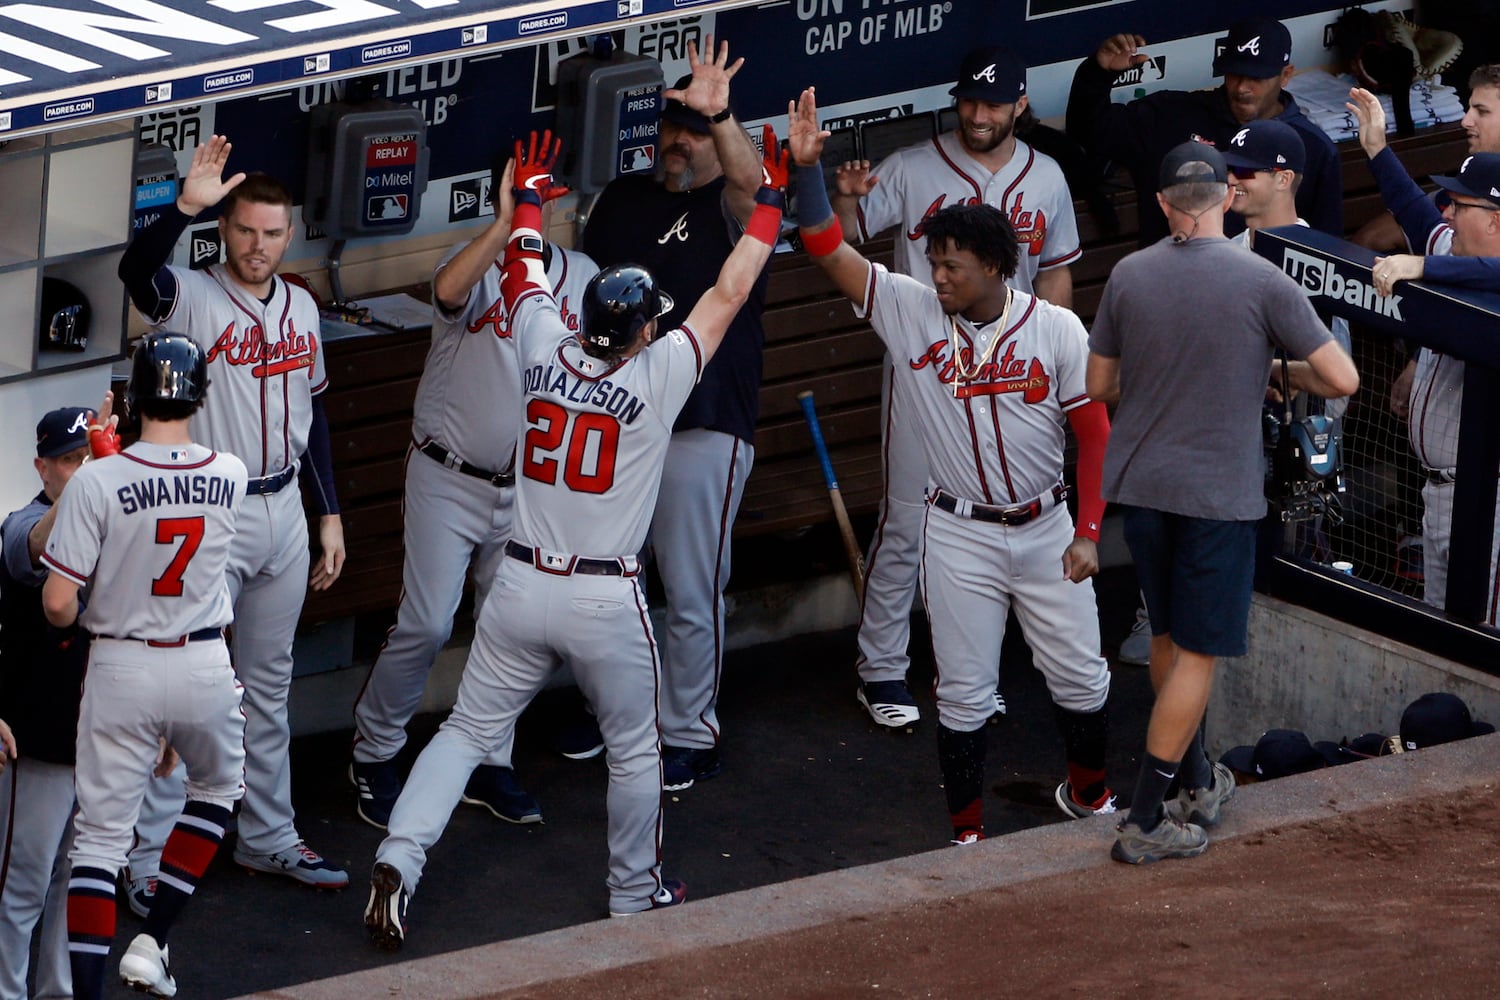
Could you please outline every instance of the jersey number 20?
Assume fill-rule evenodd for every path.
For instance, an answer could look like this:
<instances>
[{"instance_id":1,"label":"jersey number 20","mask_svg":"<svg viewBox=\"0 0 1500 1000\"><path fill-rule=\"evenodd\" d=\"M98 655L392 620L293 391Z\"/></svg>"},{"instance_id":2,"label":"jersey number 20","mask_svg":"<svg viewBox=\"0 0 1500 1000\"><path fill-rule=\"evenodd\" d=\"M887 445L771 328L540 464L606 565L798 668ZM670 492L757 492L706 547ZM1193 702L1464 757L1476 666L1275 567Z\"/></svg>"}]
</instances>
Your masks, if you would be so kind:
<instances>
[{"instance_id":1,"label":"jersey number 20","mask_svg":"<svg viewBox=\"0 0 1500 1000\"><path fill-rule=\"evenodd\" d=\"M155 539L157 544L168 545L179 539L183 539L176 552L161 576L152 581L151 592L154 596L180 597L183 593L183 577L189 563L201 544L205 531L204 516L161 519L157 521Z\"/></svg>"},{"instance_id":2,"label":"jersey number 20","mask_svg":"<svg viewBox=\"0 0 1500 1000\"><path fill-rule=\"evenodd\" d=\"M527 406L528 428L525 435L522 472L528 479L552 485L557 483L559 462L556 454L567 440L562 466L562 481L571 491L593 494L605 493L613 483L620 431L619 421L614 417L604 413L584 412L572 416L560 405L544 399L530 399Z\"/></svg>"}]
</instances>

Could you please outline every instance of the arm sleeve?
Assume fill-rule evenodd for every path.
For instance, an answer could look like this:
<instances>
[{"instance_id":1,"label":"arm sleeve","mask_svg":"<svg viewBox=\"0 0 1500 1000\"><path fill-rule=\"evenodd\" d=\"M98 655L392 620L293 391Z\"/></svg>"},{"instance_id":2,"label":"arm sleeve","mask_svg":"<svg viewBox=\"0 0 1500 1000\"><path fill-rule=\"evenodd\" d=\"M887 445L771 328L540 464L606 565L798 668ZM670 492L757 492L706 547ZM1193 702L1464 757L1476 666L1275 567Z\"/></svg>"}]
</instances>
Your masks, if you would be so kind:
<instances>
[{"instance_id":1,"label":"arm sleeve","mask_svg":"<svg viewBox=\"0 0 1500 1000\"><path fill-rule=\"evenodd\" d=\"M330 434L326 414L321 395L315 395L311 401L312 415L305 461L301 465L300 474L312 497L319 516L335 515L340 513L334 482Z\"/></svg>"},{"instance_id":2,"label":"arm sleeve","mask_svg":"<svg viewBox=\"0 0 1500 1000\"><path fill-rule=\"evenodd\" d=\"M1473 257L1440 255L1425 257L1423 281L1436 284L1452 285L1480 289L1493 292L1500 292L1500 257Z\"/></svg>"},{"instance_id":3,"label":"arm sleeve","mask_svg":"<svg viewBox=\"0 0 1500 1000\"><path fill-rule=\"evenodd\" d=\"M1093 155L1125 161L1128 166L1133 161L1143 132L1136 130L1131 123L1137 112L1136 104L1145 107L1145 101L1136 101L1129 105L1115 105L1110 98L1111 87L1115 74L1099 66L1091 55L1080 64L1075 74L1069 95L1065 123L1066 133Z\"/></svg>"},{"instance_id":4,"label":"arm sleeve","mask_svg":"<svg viewBox=\"0 0 1500 1000\"><path fill-rule=\"evenodd\" d=\"M1383 201L1401 226L1411 247L1418 248L1425 246L1428 235L1443 221L1440 212L1408 175L1396 154L1388 146L1368 162L1379 188Z\"/></svg>"},{"instance_id":5,"label":"arm sleeve","mask_svg":"<svg viewBox=\"0 0 1500 1000\"><path fill-rule=\"evenodd\" d=\"M45 582L46 570L32 565L29 544L29 536L31 531L46 512L46 508L38 505L29 505L8 516L3 526L3 555L6 570L10 579L21 585L35 587Z\"/></svg>"},{"instance_id":6,"label":"arm sleeve","mask_svg":"<svg viewBox=\"0 0 1500 1000\"><path fill-rule=\"evenodd\" d=\"M124 251L117 271L137 309L151 323L161 322L170 315L175 304L178 291L177 281L167 264L177 241L193 219L180 211L174 204L166 208L158 218L140 232Z\"/></svg>"},{"instance_id":7,"label":"arm sleeve","mask_svg":"<svg viewBox=\"0 0 1500 1000\"><path fill-rule=\"evenodd\" d=\"M1102 494L1102 470L1109 432L1109 422L1106 407L1101 403L1092 401L1087 404L1068 411L1068 418L1079 445L1077 464L1078 516L1075 531L1077 535L1098 542L1105 504Z\"/></svg>"}]
</instances>

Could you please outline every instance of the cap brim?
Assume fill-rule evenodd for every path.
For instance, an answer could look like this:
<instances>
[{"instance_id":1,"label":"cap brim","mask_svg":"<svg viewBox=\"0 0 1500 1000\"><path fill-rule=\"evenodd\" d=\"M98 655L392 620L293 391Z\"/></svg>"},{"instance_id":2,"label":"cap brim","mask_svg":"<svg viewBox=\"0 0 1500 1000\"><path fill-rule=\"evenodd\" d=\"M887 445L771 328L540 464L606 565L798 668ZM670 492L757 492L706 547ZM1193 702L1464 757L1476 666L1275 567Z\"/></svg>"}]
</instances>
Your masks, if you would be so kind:
<instances>
[{"instance_id":1,"label":"cap brim","mask_svg":"<svg viewBox=\"0 0 1500 1000\"><path fill-rule=\"evenodd\" d=\"M1022 92L1010 93L997 93L994 87L982 87L959 84L951 88L948 93L956 99L970 99L977 100L992 104L1013 104L1019 101Z\"/></svg>"},{"instance_id":2,"label":"cap brim","mask_svg":"<svg viewBox=\"0 0 1500 1000\"><path fill-rule=\"evenodd\" d=\"M1225 151L1220 152L1227 166L1255 169L1275 169L1274 165L1256 161L1242 155Z\"/></svg>"},{"instance_id":3,"label":"cap brim","mask_svg":"<svg viewBox=\"0 0 1500 1000\"><path fill-rule=\"evenodd\" d=\"M1265 63L1252 57L1248 59L1235 54L1214 62L1213 75L1219 78L1230 74L1254 79L1267 79L1280 75L1281 67L1271 68Z\"/></svg>"},{"instance_id":4,"label":"cap brim","mask_svg":"<svg viewBox=\"0 0 1500 1000\"><path fill-rule=\"evenodd\" d=\"M1242 745L1231 748L1220 757L1220 762L1235 772L1246 775L1256 775L1253 761L1255 748L1251 745Z\"/></svg>"},{"instance_id":5,"label":"cap brim","mask_svg":"<svg viewBox=\"0 0 1500 1000\"><path fill-rule=\"evenodd\" d=\"M1434 175L1430 179L1444 190L1450 192L1481 200L1492 205L1500 206L1488 192L1477 192L1466 187L1458 177L1440 176Z\"/></svg>"},{"instance_id":6,"label":"cap brim","mask_svg":"<svg viewBox=\"0 0 1500 1000\"><path fill-rule=\"evenodd\" d=\"M706 116L676 101L668 101L661 114L661 119L676 124L700 134L706 135L712 133L712 127Z\"/></svg>"},{"instance_id":7,"label":"cap brim","mask_svg":"<svg viewBox=\"0 0 1500 1000\"><path fill-rule=\"evenodd\" d=\"M1473 724L1473 735L1476 736L1493 734L1497 728L1492 724L1484 722L1476 721Z\"/></svg>"},{"instance_id":8,"label":"cap brim","mask_svg":"<svg viewBox=\"0 0 1500 1000\"><path fill-rule=\"evenodd\" d=\"M1367 759L1367 755L1361 754L1346 746L1330 741L1317 741L1312 744L1314 749L1324 760L1329 766L1336 766L1355 762L1360 760Z\"/></svg>"}]
</instances>

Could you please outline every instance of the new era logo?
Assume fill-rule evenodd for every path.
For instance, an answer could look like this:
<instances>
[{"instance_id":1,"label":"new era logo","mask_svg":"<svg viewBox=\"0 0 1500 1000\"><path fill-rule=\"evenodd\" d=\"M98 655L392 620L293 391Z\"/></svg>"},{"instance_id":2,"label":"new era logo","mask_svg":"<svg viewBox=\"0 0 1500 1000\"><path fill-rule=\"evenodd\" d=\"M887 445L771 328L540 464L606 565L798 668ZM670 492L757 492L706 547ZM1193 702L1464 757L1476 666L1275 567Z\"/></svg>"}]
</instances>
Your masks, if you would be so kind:
<instances>
[{"instance_id":1,"label":"new era logo","mask_svg":"<svg viewBox=\"0 0 1500 1000\"><path fill-rule=\"evenodd\" d=\"M463 29L461 33L461 45L468 46L487 43L488 25L479 25Z\"/></svg>"},{"instance_id":2,"label":"new era logo","mask_svg":"<svg viewBox=\"0 0 1500 1000\"><path fill-rule=\"evenodd\" d=\"M326 72L331 68L331 58L329 52L317 55L304 57L303 70L304 75L308 75Z\"/></svg>"},{"instance_id":3,"label":"new era logo","mask_svg":"<svg viewBox=\"0 0 1500 1000\"><path fill-rule=\"evenodd\" d=\"M454 188L452 192L452 206L451 210L454 214L465 213L475 208L478 203L478 196L474 192Z\"/></svg>"},{"instance_id":4,"label":"new era logo","mask_svg":"<svg viewBox=\"0 0 1500 1000\"><path fill-rule=\"evenodd\" d=\"M199 229L191 234L189 244L189 265L191 269L201 270L219 262L221 253L221 240L217 227Z\"/></svg>"},{"instance_id":5,"label":"new era logo","mask_svg":"<svg viewBox=\"0 0 1500 1000\"><path fill-rule=\"evenodd\" d=\"M145 103L149 104L170 101L172 93L172 83L169 82L145 87Z\"/></svg>"}]
</instances>

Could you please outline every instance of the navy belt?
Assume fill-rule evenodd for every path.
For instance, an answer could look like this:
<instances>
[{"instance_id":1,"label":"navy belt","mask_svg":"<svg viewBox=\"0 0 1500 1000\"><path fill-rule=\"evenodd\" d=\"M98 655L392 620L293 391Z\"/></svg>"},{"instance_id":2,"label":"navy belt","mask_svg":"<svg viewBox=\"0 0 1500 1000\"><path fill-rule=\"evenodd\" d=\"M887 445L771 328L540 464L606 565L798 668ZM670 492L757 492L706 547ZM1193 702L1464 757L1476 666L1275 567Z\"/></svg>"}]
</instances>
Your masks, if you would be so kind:
<instances>
[{"instance_id":1,"label":"navy belt","mask_svg":"<svg viewBox=\"0 0 1500 1000\"><path fill-rule=\"evenodd\" d=\"M246 495L270 495L278 493L283 488L295 477L296 467L293 463L274 475L249 479L246 488Z\"/></svg>"},{"instance_id":2,"label":"navy belt","mask_svg":"<svg viewBox=\"0 0 1500 1000\"><path fill-rule=\"evenodd\" d=\"M418 447L422 453L449 468L470 476L488 481L496 487L512 487L515 482L514 472L491 472L468 462L435 442L429 442Z\"/></svg>"},{"instance_id":3,"label":"navy belt","mask_svg":"<svg viewBox=\"0 0 1500 1000\"><path fill-rule=\"evenodd\" d=\"M1008 507L1002 507L966 502L940 489L935 490L931 500L933 505L946 512L980 521L1008 526L1019 526L1028 523L1046 510L1062 504L1068 495L1068 487L1060 482L1047 493L1025 504Z\"/></svg>"},{"instance_id":4,"label":"navy belt","mask_svg":"<svg viewBox=\"0 0 1500 1000\"><path fill-rule=\"evenodd\" d=\"M575 574L634 577L640 571L634 556L627 559L599 559L549 554L512 540L506 543L505 552L511 558L531 564L538 570L559 575L571 575Z\"/></svg>"},{"instance_id":5,"label":"navy belt","mask_svg":"<svg viewBox=\"0 0 1500 1000\"><path fill-rule=\"evenodd\" d=\"M194 642L218 640L223 637L223 629L219 627L211 627L194 631L185 635L172 640L139 639L108 635L100 635L96 638L124 641L140 641L151 647L164 648L180 647L190 642Z\"/></svg>"},{"instance_id":6,"label":"navy belt","mask_svg":"<svg viewBox=\"0 0 1500 1000\"><path fill-rule=\"evenodd\" d=\"M1424 474L1428 483L1435 485L1442 485L1453 484L1456 480L1456 469L1439 469L1423 467Z\"/></svg>"}]
</instances>

